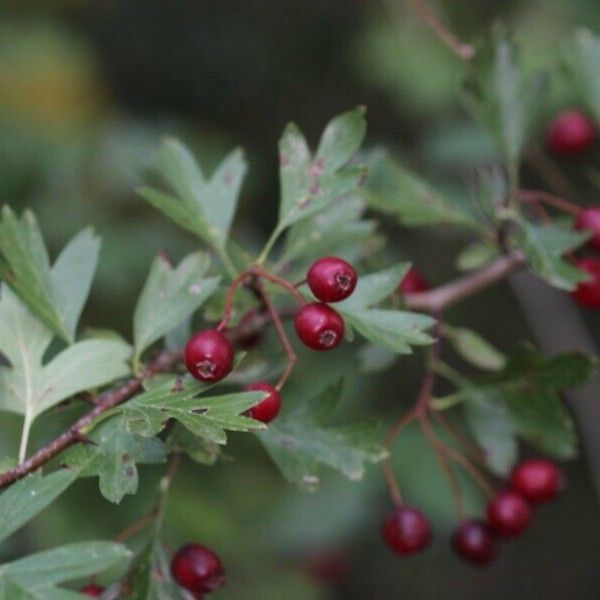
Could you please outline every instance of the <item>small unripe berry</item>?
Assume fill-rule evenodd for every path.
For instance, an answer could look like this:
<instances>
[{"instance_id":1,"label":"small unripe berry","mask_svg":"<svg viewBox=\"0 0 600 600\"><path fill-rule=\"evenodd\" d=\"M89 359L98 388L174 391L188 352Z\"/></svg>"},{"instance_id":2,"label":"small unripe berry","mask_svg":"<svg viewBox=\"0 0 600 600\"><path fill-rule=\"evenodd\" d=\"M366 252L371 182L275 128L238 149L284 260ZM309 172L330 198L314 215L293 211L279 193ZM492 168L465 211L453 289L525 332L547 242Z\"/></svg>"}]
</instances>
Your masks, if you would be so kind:
<instances>
[{"instance_id":1,"label":"small unripe berry","mask_svg":"<svg viewBox=\"0 0 600 600\"><path fill-rule=\"evenodd\" d=\"M383 535L384 539L390 548L395 552L401 555L406 555L419 552L425 549L431 544L432 538L432 533L429 521L425 515L420 511L414 508L407 506L399 506L392 512L384 522L383 527Z\"/></svg>"},{"instance_id":2,"label":"small unripe berry","mask_svg":"<svg viewBox=\"0 0 600 600\"><path fill-rule=\"evenodd\" d=\"M174 579L180 586L188 590L200 598L202 594L212 592L222 586L224 582L224 570L218 555L211 550L199 544L187 544L179 549L173 558L171 564L171 572Z\"/></svg>"},{"instance_id":3,"label":"small unripe berry","mask_svg":"<svg viewBox=\"0 0 600 600\"><path fill-rule=\"evenodd\" d=\"M510 483L513 489L520 493L525 499L534 504L545 502L553 499L558 495L562 488L563 480L562 472L556 464L550 460L546 459L532 459L520 463L514 470L511 476Z\"/></svg>"},{"instance_id":4,"label":"small unripe berry","mask_svg":"<svg viewBox=\"0 0 600 600\"><path fill-rule=\"evenodd\" d=\"M95 584L90 584L78 590L81 594L86 595L90 597L100 597L106 588Z\"/></svg>"},{"instance_id":5,"label":"small unripe berry","mask_svg":"<svg viewBox=\"0 0 600 600\"><path fill-rule=\"evenodd\" d=\"M470 562L481 565L487 564L494 559L496 552L495 542L493 534L488 525L479 521L469 520L461 523L455 531L452 537L452 544L453 548L458 555L464 559Z\"/></svg>"},{"instance_id":6,"label":"small unripe berry","mask_svg":"<svg viewBox=\"0 0 600 600\"><path fill-rule=\"evenodd\" d=\"M559 114L549 125L547 135L547 143L550 150L555 154L565 156L576 156L584 153L592 146L598 137L598 130L594 122L584 113L578 110L568 110Z\"/></svg>"},{"instance_id":7,"label":"small unripe berry","mask_svg":"<svg viewBox=\"0 0 600 600\"><path fill-rule=\"evenodd\" d=\"M515 537L521 534L528 526L532 517L532 510L528 503L522 495L515 491L510 490L506 490L499 493L487 506L487 514L488 522L497 534L503 537Z\"/></svg>"},{"instance_id":8,"label":"small unripe berry","mask_svg":"<svg viewBox=\"0 0 600 600\"><path fill-rule=\"evenodd\" d=\"M305 345L315 350L322 351L332 350L342 341L345 329L343 320L339 313L327 305L322 303L311 303L302 307L295 317L295 328L299 338Z\"/></svg>"},{"instance_id":9,"label":"small unripe berry","mask_svg":"<svg viewBox=\"0 0 600 600\"><path fill-rule=\"evenodd\" d=\"M319 301L332 303L343 300L351 295L356 287L357 277L355 270L349 263L338 257L324 257L313 263L307 273L307 282L312 292Z\"/></svg>"},{"instance_id":10,"label":"small unripe berry","mask_svg":"<svg viewBox=\"0 0 600 600\"><path fill-rule=\"evenodd\" d=\"M600 207L591 207L583 209L580 211L576 219L575 225L576 229L584 231L589 231L593 234L587 243L594 248L600 249Z\"/></svg>"},{"instance_id":11,"label":"small unripe berry","mask_svg":"<svg viewBox=\"0 0 600 600\"><path fill-rule=\"evenodd\" d=\"M399 289L401 293L406 294L425 292L431 288L420 272L415 267L411 267L402 280L399 285Z\"/></svg>"},{"instance_id":12,"label":"small unripe berry","mask_svg":"<svg viewBox=\"0 0 600 600\"><path fill-rule=\"evenodd\" d=\"M246 387L246 391L263 391L268 393L265 399L248 410L249 416L254 419L266 423L272 421L279 413L281 406L281 396L278 390L273 386L266 382L256 382Z\"/></svg>"},{"instance_id":13,"label":"small unripe berry","mask_svg":"<svg viewBox=\"0 0 600 600\"><path fill-rule=\"evenodd\" d=\"M575 261L575 266L580 269L589 274L590 278L588 281L584 281L578 284L575 290L571 293L575 300L582 306L595 309L600 308L600 259L594 258L583 258Z\"/></svg>"},{"instance_id":14,"label":"small unripe berry","mask_svg":"<svg viewBox=\"0 0 600 600\"><path fill-rule=\"evenodd\" d=\"M230 340L219 331L211 329L202 331L194 335L187 344L184 352L187 369L195 378L207 382L216 382L224 378L232 369L234 358L234 348Z\"/></svg>"}]
</instances>

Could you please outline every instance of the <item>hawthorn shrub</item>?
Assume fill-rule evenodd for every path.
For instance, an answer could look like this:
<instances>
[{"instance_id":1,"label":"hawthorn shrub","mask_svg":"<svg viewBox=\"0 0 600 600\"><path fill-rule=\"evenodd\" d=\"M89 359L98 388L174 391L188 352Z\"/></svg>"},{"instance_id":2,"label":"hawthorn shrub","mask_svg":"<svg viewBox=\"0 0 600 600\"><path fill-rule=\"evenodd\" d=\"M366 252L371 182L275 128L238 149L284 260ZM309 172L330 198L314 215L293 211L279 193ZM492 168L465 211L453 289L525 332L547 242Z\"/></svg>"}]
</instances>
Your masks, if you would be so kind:
<instances>
[{"instance_id":1,"label":"hawthorn shrub","mask_svg":"<svg viewBox=\"0 0 600 600\"><path fill-rule=\"evenodd\" d=\"M52 262L35 215L26 210L21 216L5 205L0 220L0 409L22 417L21 444L0 472L0 541L9 537L68 489L79 478L97 478L100 495L117 504L128 494L145 493L152 507L109 541L78 542L19 558L0 567L2 598L202 598L220 589L227 579L227 557L201 540L182 540L179 549L167 547L162 539L166 503L181 460L212 464L231 435L254 435L285 479L304 491L316 489L328 468L357 481L370 463L381 463L390 501L389 514L381 514L382 539L399 557L426 551L436 538L436 530L412 493L400 486L393 467L394 443L408 425L416 426L434 453L456 510L456 529L448 541L460 557L479 566L492 562L508 539L524 535L538 505L554 499L565 484L558 462L576 456L576 430L560 393L589 379L594 360L576 351L546 358L530 342L508 357L465 324L448 322L447 309L525 268L588 308L600 308L599 207L584 209L549 190L522 189L519 178L522 155L532 135L531 123L546 96L550 73L525 74L512 39L498 27L480 47L448 43L471 66L464 93L473 116L497 146L503 168L479 173L478 197L459 200L446 196L387 151L364 148L366 110L361 106L331 119L313 150L296 124L287 125L279 142L280 203L276 226L262 249L249 247L230 233L247 167L242 150L232 150L209 176L182 142L168 138L159 150L152 183L138 190L139 196L181 228L197 236L199 249L175 263L164 253L154 259L132 315L132 340L110 331L78 328L99 259L101 241L90 228L77 233ZM297 354L300 343L319 354L323 371L342 344L350 348L353 377L380 376L412 351L423 356L423 381L413 406L386 429L344 409L344 379L324 381L305 369ZM596 146L600 96L594 82L600 55L600 39L583 30L573 36L563 65L581 99L581 107L567 109L547 126L548 151L571 161ZM468 233L470 243L457 255L458 278L433 287L418 265L391 260L397 239L387 239L380 224L392 220L406 227L456 227ZM60 410L67 402L79 415L65 431L53 436L30 434L39 415ZM464 503L463 476L481 488L489 503L476 515ZM159 488L140 486L138 464L165 464ZM285 388L293 372L304 399L288 407ZM450 367L443 356L449 346L465 361L464 373ZM519 462L518 440L528 443L539 456Z\"/></svg>"}]
</instances>

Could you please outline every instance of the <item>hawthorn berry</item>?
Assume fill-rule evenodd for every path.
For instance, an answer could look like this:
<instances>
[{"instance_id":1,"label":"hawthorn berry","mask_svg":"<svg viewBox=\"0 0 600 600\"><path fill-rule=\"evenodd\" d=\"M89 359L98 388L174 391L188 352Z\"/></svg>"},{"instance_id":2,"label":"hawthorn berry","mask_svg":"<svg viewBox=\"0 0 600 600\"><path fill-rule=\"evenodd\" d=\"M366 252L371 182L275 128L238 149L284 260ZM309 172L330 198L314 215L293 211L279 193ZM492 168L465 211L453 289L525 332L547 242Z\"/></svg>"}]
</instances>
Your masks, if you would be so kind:
<instances>
[{"instance_id":1,"label":"hawthorn berry","mask_svg":"<svg viewBox=\"0 0 600 600\"><path fill-rule=\"evenodd\" d=\"M587 243L594 248L600 249L600 206L595 207L591 207L583 209L580 211L576 219L575 225L576 229L584 231L589 231L593 234Z\"/></svg>"},{"instance_id":2,"label":"hawthorn berry","mask_svg":"<svg viewBox=\"0 0 600 600\"><path fill-rule=\"evenodd\" d=\"M300 309L295 318L295 328L299 338L305 345L312 349L319 351L324 351L331 350L338 346L343 339L345 327L344 322L339 313L327 305L322 303L315 302L307 304Z\"/></svg>"},{"instance_id":3,"label":"hawthorn berry","mask_svg":"<svg viewBox=\"0 0 600 600\"><path fill-rule=\"evenodd\" d=\"M234 357L234 348L230 340L222 333L213 329L208 329L195 334L187 343L184 354L185 361L188 371L197 379L208 382L215 382L224 378L232 369Z\"/></svg>"},{"instance_id":4,"label":"hawthorn berry","mask_svg":"<svg viewBox=\"0 0 600 600\"><path fill-rule=\"evenodd\" d=\"M563 477L562 472L556 464L550 460L546 459L532 459L520 463L514 470L511 476L510 482L513 489L520 493L525 499L534 504L545 502L554 499L562 489L563 481Z\"/></svg>"},{"instance_id":5,"label":"hawthorn berry","mask_svg":"<svg viewBox=\"0 0 600 600\"><path fill-rule=\"evenodd\" d=\"M582 258L575 261L575 266L580 269L589 274L590 279L579 283L576 288L571 294L580 305L590 308L600 308L600 259L594 258Z\"/></svg>"},{"instance_id":6,"label":"hawthorn berry","mask_svg":"<svg viewBox=\"0 0 600 600\"><path fill-rule=\"evenodd\" d=\"M503 537L515 537L519 535L526 529L530 522L532 517L532 511L530 506L523 496L518 492L511 490L504 490L497 495L487 506L487 518L490 525L494 529L495 533Z\"/></svg>"},{"instance_id":7,"label":"hawthorn berry","mask_svg":"<svg viewBox=\"0 0 600 600\"><path fill-rule=\"evenodd\" d=\"M309 558L306 565L306 571L317 581L325 585L338 586L344 582L350 571L350 565L346 555L338 551L324 551L313 554Z\"/></svg>"},{"instance_id":8,"label":"hawthorn berry","mask_svg":"<svg viewBox=\"0 0 600 600\"><path fill-rule=\"evenodd\" d=\"M307 275L307 282L312 292L319 301L332 303L343 300L351 295L356 287L357 279L357 275L353 267L349 263L342 259L337 257L324 257L313 263L309 269Z\"/></svg>"},{"instance_id":9,"label":"hawthorn berry","mask_svg":"<svg viewBox=\"0 0 600 600\"><path fill-rule=\"evenodd\" d=\"M100 597L106 588L95 584L90 584L78 590L80 593L92 597Z\"/></svg>"},{"instance_id":10,"label":"hawthorn berry","mask_svg":"<svg viewBox=\"0 0 600 600\"><path fill-rule=\"evenodd\" d=\"M278 390L273 386L266 382L256 382L246 387L246 391L263 391L268 393L265 399L248 410L249 416L256 420L267 423L273 420L279 413L281 406L281 396Z\"/></svg>"},{"instance_id":11,"label":"hawthorn berry","mask_svg":"<svg viewBox=\"0 0 600 600\"><path fill-rule=\"evenodd\" d=\"M188 590L197 597L202 597L202 594L214 591L222 586L224 582L224 569L218 555L210 549L198 544L190 543L181 547L174 556L171 562L171 572L174 579L180 586Z\"/></svg>"},{"instance_id":12,"label":"hawthorn berry","mask_svg":"<svg viewBox=\"0 0 600 600\"><path fill-rule=\"evenodd\" d=\"M472 520L468 520L461 523L455 531L452 537L452 544L453 548L458 555L464 559L470 562L481 565L491 562L495 558L496 550L494 536L491 530L487 524L483 522Z\"/></svg>"},{"instance_id":13,"label":"hawthorn berry","mask_svg":"<svg viewBox=\"0 0 600 600\"><path fill-rule=\"evenodd\" d=\"M407 506L399 506L388 516L384 522L382 531L384 539L390 548L395 552L401 555L405 555L419 552L425 549L431 544L432 538L432 533L429 521L425 515L417 509Z\"/></svg>"},{"instance_id":14,"label":"hawthorn berry","mask_svg":"<svg viewBox=\"0 0 600 600\"><path fill-rule=\"evenodd\" d=\"M576 156L584 153L592 146L598 137L598 130L594 122L584 113L575 109L571 109L561 113L553 119L548 128L547 135L547 143L550 150L555 154L563 156Z\"/></svg>"},{"instance_id":15,"label":"hawthorn berry","mask_svg":"<svg viewBox=\"0 0 600 600\"><path fill-rule=\"evenodd\" d=\"M399 285L400 292L404 294L409 294L429 291L430 287L428 283L419 270L414 267L411 267L402 280Z\"/></svg>"}]
</instances>

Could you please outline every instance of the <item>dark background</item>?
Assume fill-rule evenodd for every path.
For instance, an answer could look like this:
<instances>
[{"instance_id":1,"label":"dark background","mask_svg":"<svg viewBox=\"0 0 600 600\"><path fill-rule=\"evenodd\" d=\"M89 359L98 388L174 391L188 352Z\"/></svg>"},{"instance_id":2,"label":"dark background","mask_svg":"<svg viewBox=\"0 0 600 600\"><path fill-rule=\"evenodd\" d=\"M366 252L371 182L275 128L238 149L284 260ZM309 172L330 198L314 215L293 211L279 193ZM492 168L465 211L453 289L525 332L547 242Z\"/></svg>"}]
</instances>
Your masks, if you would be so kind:
<instances>
[{"instance_id":1,"label":"dark background","mask_svg":"<svg viewBox=\"0 0 600 600\"><path fill-rule=\"evenodd\" d=\"M383 2L360 0L89 1L65 0L61 2L3 2L0 17L0 200L19 208L34 207L53 251L84 225L93 224L104 238L100 269L84 319L88 325L116 328L129 337L131 309L153 256L164 248L177 258L194 247L194 241L146 207L133 191L150 164L162 135L178 135L192 145L207 169L235 144L244 146L251 166L235 228L237 235L258 247L275 220L278 193L276 142L286 122L294 119L314 143L324 124L334 115L362 103L368 107L368 147L386 143L452 193L467 193L474 167L495 159L493 149L465 112L459 92L465 68L399 1L396 19ZM227 450L229 459L210 469L189 465L176 483L168 517L167 536L174 546L188 539L200 539L224 555L230 582L215 598L261 599L386 598L592 600L600 597L600 524L598 508L584 459L568 467L568 489L558 502L541 509L529 534L504 549L500 561L481 571L462 564L448 552L447 535L454 523L451 503L428 449L411 430L397 443L397 464L411 502L425 506L436 522L437 540L431 552L417 558L397 559L381 543L378 526L388 506L380 470L372 466L363 482L351 483L330 475L317 495L303 495L285 484L254 440L239 435ZM434 3L458 35L471 41L486 33L494 19L506 20L517 33L528 68L556 65L560 47L573 28L584 25L600 31L600 7L595 0L527 0L472 2L459 0ZM151 494L127 499L116 510L99 496L95 481L83 481L0 551L4 559L71 540L110 536L152 504ZM543 188L557 172L578 202L595 202L584 173L598 168L597 153L580 163L558 164L544 154L541 131L554 111L577 100L572 90L559 78L540 113L534 156L524 167L525 182ZM499 286L451 312L453 321L479 330L507 352L531 334L507 287ZM455 231L388 231L391 240L437 284L454 276L453 253L466 241ZM408 403L419 378L419 361L408 357L395 372L352 391L381 416L397 414L398 394ZM307 574L307 565L323 555L333 557L337 587ZM13 453L17 419L2 430L0 455ZM155 485L160 469L142 469L141 488ZM41 420L34 432L43 441L59 425ZM591 330L598 333L598 317L586 315ZM471 504L480 511L481 500L470 490ZM315 361L304 368L322 369Z\"/></svg>"}]
</instances>

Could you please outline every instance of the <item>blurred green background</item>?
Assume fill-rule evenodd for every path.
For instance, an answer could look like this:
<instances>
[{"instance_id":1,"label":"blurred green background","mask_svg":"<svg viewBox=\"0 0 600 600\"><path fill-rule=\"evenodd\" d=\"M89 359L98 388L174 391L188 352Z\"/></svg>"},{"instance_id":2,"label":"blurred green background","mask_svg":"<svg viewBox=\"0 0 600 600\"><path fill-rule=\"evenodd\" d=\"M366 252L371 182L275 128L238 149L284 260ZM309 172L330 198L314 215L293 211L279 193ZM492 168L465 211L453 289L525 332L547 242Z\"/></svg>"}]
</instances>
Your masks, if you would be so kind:
<instances>
[{"instance_id":1,"label":"blurred green background","mask_svg":"<svg viewBox=\"0 0 600 600\"><path fill-rule=\"evenodd\" d=\"M0 13L0 200L17 208L34 207L50 247L54 252L83 225L93 224L104 240L99 271L84 318L86 325L116 328L129 338L131 310L153 256L164 249L177 259L194 247L193 239L163 219L134 195L164 134L179 136L192 146L207 168L235 144L244 146L251 165L235 227L238 237L257 247L275 221L278 192L276 142L285 122L295 120L314 142L329 117L361 103L368 107L369 147L382 143L394 147L409 163L454 193L467 193L473 168L494 160L492 147L466 114L459 93L465 67L399 2L394 17L386 3L372 0L193 0L5 2ZM556 503L541 509L529 534L504 548L500 560L485 570L472 569L451 555L446 538L455 523L450 498L428 447L410 429L397 443L395 461L409 501L425 508L436 523L437 539L432 551L416 558L400 559L385 549L378 530L389 505L379 467L371 467L362 482L349 482L331 474L314 495L303 494L286 485L252 435L238 435L214 468L188 464L174 486L165 533L172 548L187 540L200 540L218 551L226 562L229 584L213 597L252 600L344 598L349 600L404 598L445 600L522 598L592 600L600 597L600 513L583 458L568 467L568 490ZM584 25L600 32L600 6L596 0L500 0L484 2L446 1L433 3L459 36L474 41L499 17L514 28L529 67L556 65L561 44L574 27ZM111 536L150 507L161 468L143 468L140 487L147 492L113 507L100 497L95 480L83 480L0 550L2 560L72 540ZM452 321L478 330L508 352L530 333L507 287L500 286L452 311ZM391 419L412 398L420 373L418 357L409 357L385 377L349 379L347 399L357 410ZM454 253L465 241L455 231L388 231L391 241L436 284L452 278ZM525 169L526 182L543 188L549 170L565 172L582 203L595 201L579 172L599 164L554 165L539 145L539 152ZM324 371L322 362L302 352L302 367L327 382L357 370L352 358L339 351ZM559 108L578 101L559 79L538 116L541 141L544 122ZM71 417L65 409L61 423L43 417L35 428L36 444L50 438ZM0 435L0 456L14 454L17 421ZM482 499L465 483L474 513L481 512ZM300 393L292 383L285 400L291 406ZM598 333L598 317L591 316L589 326Z\"/></svg>"}]
</instances>

